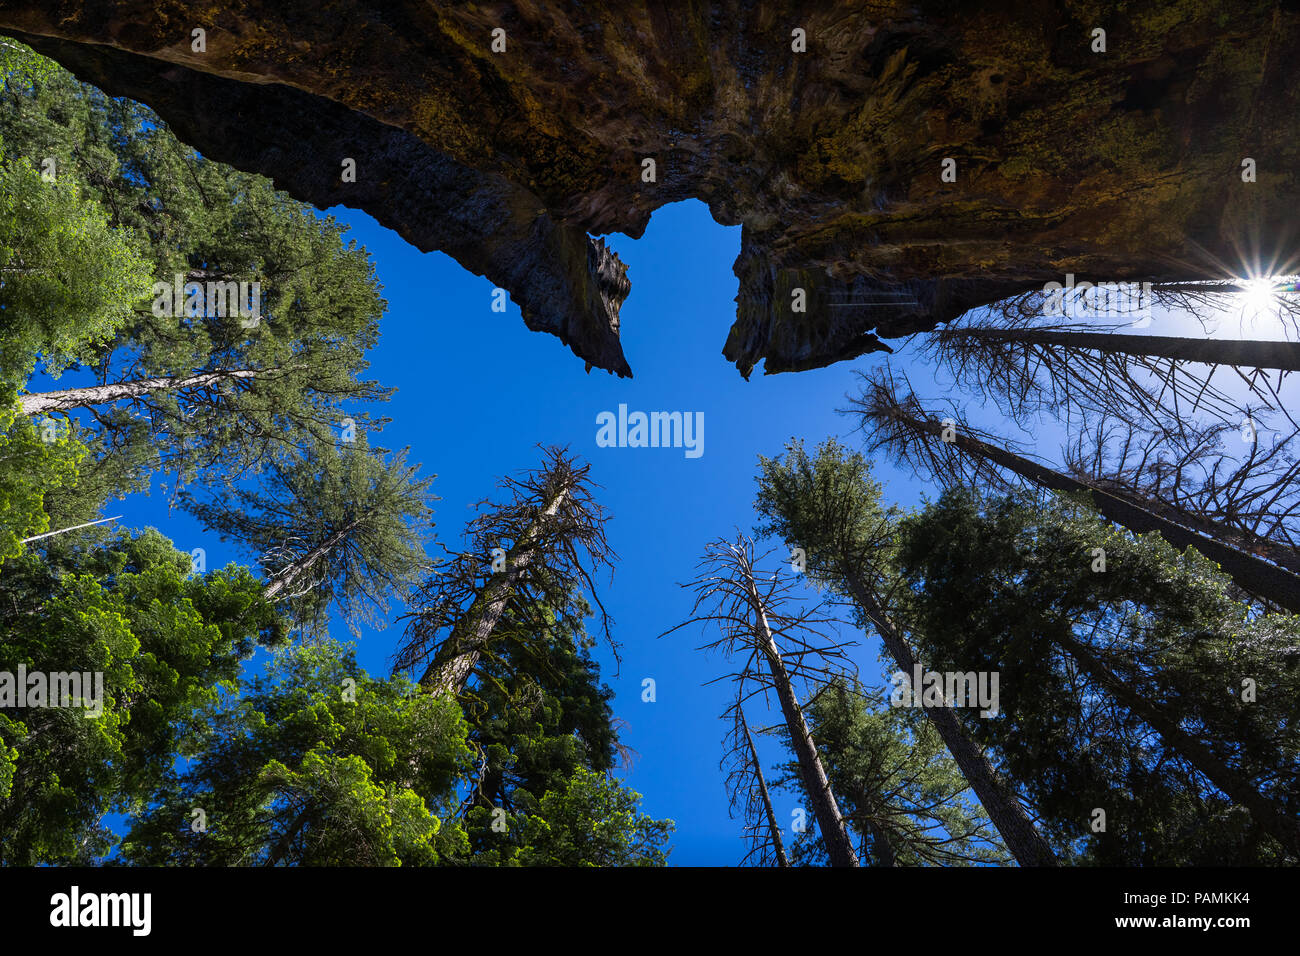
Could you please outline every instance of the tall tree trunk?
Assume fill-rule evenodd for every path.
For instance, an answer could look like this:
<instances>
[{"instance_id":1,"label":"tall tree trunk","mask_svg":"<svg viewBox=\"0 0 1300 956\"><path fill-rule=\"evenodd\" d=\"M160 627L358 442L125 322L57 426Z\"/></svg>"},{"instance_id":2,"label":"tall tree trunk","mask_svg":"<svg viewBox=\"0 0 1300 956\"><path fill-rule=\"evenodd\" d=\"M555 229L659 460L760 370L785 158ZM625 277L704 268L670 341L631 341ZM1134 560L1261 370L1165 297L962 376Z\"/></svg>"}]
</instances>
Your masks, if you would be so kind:
<instances>
[{"instance_id":1,"label":"tall tree trunk","mask_svg":"<svg viewBox=\"0 0 1300 956\"><path fill-rule=\"evenodd\" d=\"M996 328L968 327L938 331L935 336L941 340L961 338L993 343L1018 343L1069 348L1130 355L1159 357L1200 363L1253 368L1300 371L1300 343L1283 341L1229 340L1081 331L1071 332L1029 328Z\"/></svg>"},{"instance_id":2,"label":"tall tree trunk","mask_svg":"<svg viewBox=\"0 0 1300 956\"><path fill-rule=\"evenodd\" d=\"M781 827L777 821L754 742L742 710L739 716L758 786L774 851L780 867L790 867L781 836Z\"/></svg>"},{"instance_id":3,"label":"tall tree trunk","mask_svg":"<svg viewBox=\"0 0 1300 956\"><path fill-rule=\"evenodd\" d=\"M956 447L969 454L997 464L1034 483L1051 490L1088 494L1099 514L1136 533L1158 532L1167 542L1179 549L1191 546L1216 563L1244 590L1269 600L1293 613L1300 613L1300 575L1230 546L1159 515L1147 507L1111 493L1091 482L1075 478L1003 449L957 431L951 440ZM919 432L942 439L942 423L902 416L905 425Z\"/></svg>"},{"instance_id":4,"label":"tall tree trunk","mask_svg":"<svg viewBox=\"0 0 1300 956\"><path fill-rule=\"evenodd\" d=\"M520 577L539 556L539 541L544 523L556 516L572 492L572 484L566 483L557 489L545 508L507 552L505 570L495 574L454 628L418 682L436 693L459 694L466 684L503 614Z\"/></svg>"},{"instance_id":5,"label":"tall tree trunk","mask_svg":"<svg viewBox=\"0 0 1300 956\"><path fill-rule=\"evenodd\" d=\"M1072 637L1059 639L1060 646L1078 662L1083 670L1098 680L1120 703L1153 727L1168 744L1182 754L1198 770L1231 799L1247 809L1257 824L1281 843L1291 854L1300 855L1300 822L1289 816L1251 784L1242 773L1228 766L1201 741L1181 728L1177 719L1168 715L1145 696L1137 692L1107 666L1090 647Z\"/></svg>"},{"instance_id":6,"label":"tall tree trunk","mask_svg":"<svg viewBox=\"0 0 1300 956\"><path fill-rule=\"evenodd\" d=\"M963 728L952 708L944 706L924 706L925 713L932 721L942 740L1019 865L1024 866L1056 866L1055 854L1020 804L997 776L983 753ZM842 576L854 599L875 626L886 648L902 671L912 675L916 660L910 647L872 592L856 573L847 570Z\"/></svg>"},{"instance_id":7,"label":"tall tree trunk","mask_svg":"<svg viewBox=\"0 0 1300 956\"><path fill-rule=\"evenodd\" d=\"M1186 511L1181 507L1156 499L1142 496L1139 490L1120 483L1102 483L1092 479L1093 484L1130 501L1160 517L1179 524L1183 524L1209 537L1225 542L1240 551L1263 558L1294 572L1300 572L1300 554L1293 548L1273 541L1241 528L1228 525L1205 516Z\"/></svg>"},{"instance_id":8,"label":"tall tree trunk","mask_svg":"<svg viewBox=\"0 0 1300 956\"><path fill-rule=\"evenodd\" d=\"M144 379L93 386L48 391L19 396L21 411L28 416L45 412L97 406L137 397L155 391L200 387L215 384L223 381L264 377L287 370L279 368L267 369L249 369L219 370L187 376L175 376ZM301 364L289 368L301 368Z\"/></svg>"},{"instance_id":9,"label":"tall tree trunk","mask_svg":"<svg viewBox=\"0 0 1300 956\"><path fill-rule=\"evenodd\" d=\"M849 867L860 865L813 739L796 696L783 659L773 637L764 607L751 574L745 582L751 605L755 613L754 636L771 674L800 770L800 774L832 866Z\"/></svg>"}]
</instances>

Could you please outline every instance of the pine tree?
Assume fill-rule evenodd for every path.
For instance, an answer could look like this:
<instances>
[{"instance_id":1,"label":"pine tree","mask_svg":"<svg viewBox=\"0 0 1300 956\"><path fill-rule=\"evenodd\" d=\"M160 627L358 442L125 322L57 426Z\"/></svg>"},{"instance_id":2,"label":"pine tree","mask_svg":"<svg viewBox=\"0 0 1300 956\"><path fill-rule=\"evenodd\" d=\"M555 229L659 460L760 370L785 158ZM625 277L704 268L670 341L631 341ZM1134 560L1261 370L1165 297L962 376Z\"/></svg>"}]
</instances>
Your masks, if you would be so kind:
<instances>
[{"instance_id":1,"label":"pine tree","mask_svg":"<svg viewBox=\"0 0 1300 956\"><path fill-rule=\"evenodd\" d=\"M430 478L418 478L418 467L406 465L406 451L392 456L370 447L363 433L355 441L340 445L313 439L304 452L297 451L271 464L256 487L228 486L202 497L188 490L181 495L186 506L205 526L253 551L267 576L265 598L286 604L301 627L322 633L330 605L338 606L353 630L360 619L379 626L394 599L403 599L424 573L429 563L422 544L430 518Z\"/></svg>"},{"instance_id":2,"label":"pine tree","mask_svg":"<svg viewBox=\"0 0 1300 956\"><path fill-rule=\"evenodd\" d=\"M465 832L451 819L455 806L455 784L469 760L465 723L454 701L417 694L405 679L375 680L358 669L352 651L327 640L311 646L297 646L279 655L265 674L248 681L242 693L216 696L192 716L182 753L192 759L187 769L170 775L134 822L121 847L124 860L139 865L271 866L278 865L434 865L467 852Z\"/></svg>"},{"instance_id":3,"label":"pine tree","mask_svg":"<svg viewBox=\"0 0 1300 956\"><path fill-rule=\"evenodd\" d=\"M774 535L802 553L808 574L854 602L860 626L875 630L898 669L910 674L918 661L893 598L898 585L893 563L898 512L881 506L880 489L862 455L848 454L833 440L822 445L811 459L798 441L788 445L784 460L760 458L759 490L755 506L763 521L758 533ZM925 706L925 711L1007 846L1021 866L1054 864L1053 851L1009 788L957 720L951 708Z\"/></svg>"},{"instance_id":4,"label":"pine tree","mask_svg":"<svg viewBox=\"0 0 1300 956\"><path fill-rule=\"evenodd\" d=\"M1227 596L1226 579L1192 549L1181 554L1153 535L1132 536L1079 505L1016 497L979 503L966 492L952 489L926 510L903 521L899 557L915 639L935 670L999 671L1003 719L983 720L962 711L965 726L1003 759L1012 778L1024 788L1066 853L1084 838L1083 860L1123 865L1277 862L1300 854L1296 733L1296 617L1258 614ZM1106 810L1107 829L1094 837L1089 820L1095 808Z\"/></svg>"},{"instance_id":5,"label":"pine tree","mask_svg":"<svg viewBox=\"0 0 1300 956\"><path fill-rule=\"evenodd\" d=\"M111 453L125 468L101 470L101 485L117 480L121 494L150 467L165 466L186 482L236 479L290 451L331 435L345 417L363 429L370 415L359 403L385 399L390 392L361 378L385 305L365 250L345 241L339 224L274 190L271 181L204 159L185 147L149 109L127 99L114 99L55 68L38 83L6 82L0 128L12 155L32 163L52 162L59 190L78 190L106 210L111 228L138 236L151 280L173 291L148 290L111 340L75 358L95 375L95 384L23 397L28 411L81 409L97 441L96 459ZM95 269L71 273L88 290L93 282L124 282L133 272L104 267L102 258ZM175 309L177 275L182 286L181 309Z\"/></svg>"}]
</instances>

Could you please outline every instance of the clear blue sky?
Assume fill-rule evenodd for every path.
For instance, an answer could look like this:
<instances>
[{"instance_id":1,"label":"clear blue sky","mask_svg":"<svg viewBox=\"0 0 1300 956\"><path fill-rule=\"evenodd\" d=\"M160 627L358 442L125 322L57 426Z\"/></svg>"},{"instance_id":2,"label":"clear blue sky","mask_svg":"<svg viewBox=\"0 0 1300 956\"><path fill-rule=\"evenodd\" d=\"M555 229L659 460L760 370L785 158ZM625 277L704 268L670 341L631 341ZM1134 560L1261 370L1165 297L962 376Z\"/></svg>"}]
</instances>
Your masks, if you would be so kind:
<instances>
[{"instance_id":1,"label":"clear blue sky","mask_svg":"<svg viewBox=\"0 0 1300 956\"><path fill-rule=\"evenodd\" d=\"M492 282L467 272L442 253L423 254L363 214L342 208L331 210L373 257L388 305L380 342L371 355L371 377L398 390L390 403L376 410L394 420L372 443L395 450L407 446L425 474L436 474L436 534L454 551L473 502L494 495L498 477L533 467L539 462L538 443L566 445L592 463L600 500L611 514L608 537L621 559L603 595L621 645L622 665L618 672L606 647L596 648L603 679L615 690L614 711L626 723L622 740L639 754L625 780L643 795L645 812L677 821L671 864L734 865L742 855L740 821L729 819L720 761L727 686L703 686L729 669L722 657L695 649L703 640L695 628L658 640L658 635L689 617L691 602L685 589L707 540L752 529L756 456L779 454L785 441L798 435L811 445L833 434L856 446L852 419L835 413L856 390L853 368L880 361L879 355L810 372L743 379L720 353L735 312L736 279L730 268L739 248L739 229L718 226L698 201L660 208L640 241L614 235L608 241L628 265L633 292L622 309L622 340L636 378L626 381L585 367L557 338L527 331L513 302L505 314L491 311ZM597 415L622 403L631 410L704 412L704 455L689 460L679 448L597 448ZM201 529L188 515L167 512L164 496L157 492L108 507L131 527L156 526L183 550L205 547L209 568L250 559ZM357 646L360 663L372 674L387 674L399 628L364 632ZM879 463L887 500L914 506L930 488L915 477ZM944 395L950 388L907 351L894 360L923 398ZM865 681L882 684L876 641L864 639L856 654ZM974 422L1031 443L993 409L968 409ZM1056 426L1043 426L1041 454L1054 458L1063 433ZM798 799L778 794L778 812L787 820ZM657 701L642 702L642 680L656 680ZM777 717L753 712L751 722L772 724ZM769 765L781 756L769 743Z\"/></svg>"}]
</instances>

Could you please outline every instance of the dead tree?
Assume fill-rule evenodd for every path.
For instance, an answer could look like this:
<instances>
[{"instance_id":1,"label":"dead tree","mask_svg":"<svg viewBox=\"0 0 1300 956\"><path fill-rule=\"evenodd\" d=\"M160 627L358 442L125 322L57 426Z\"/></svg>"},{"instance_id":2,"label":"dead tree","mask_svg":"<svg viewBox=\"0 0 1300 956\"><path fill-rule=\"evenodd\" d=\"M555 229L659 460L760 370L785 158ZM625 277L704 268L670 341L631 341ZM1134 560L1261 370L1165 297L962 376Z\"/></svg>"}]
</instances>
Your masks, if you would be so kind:
<instances>
[{"instance_id":1,"label":"dead tree","mask_svg":"<svg viewBox=\"0 0 1300 956\"><path fill-rule=\"evenodd\" d=\"M723 716L732 722L725 742L728 748L721 765L728 770L726 781L732 815L740 809L750 847L740 865L771 866L789 867L790 863L785 850L780 824L777 820L770 793L755 744L743 712L743 681L738 698Z\"/></svg>"},{"instance_id":2,"label":"dead tree","mask_svg":"<svg viewBox=\"0 0 1300 956\"><path fill-rule=\"evenodd\" d=\"M1118 494L1088 480L1068 474L1008 449L1003 440L966 424L954 407L945 420L929 414L911 392L900 399L891 371L879 370L864 377L865 391L852 403L869 435L870 450L889 449L897 459L920 471L928 471L943 485L962 484L984 486L1003 492L1025 482L1053 491L1085 495L1101 515L1135 533L1157 532L1179 550L1191 546L1220 566L1242 590L1294 613L1300 613L1300 575L1163 515L1137 496Z\"/></svg>"},{"instance_id":3,"label":"dead tree","mask_svg":"<svg viewBox=\"0 0 1300 956\"><path fill-rule=\"evenodd\" d=\"M1237 460L1224 453L1223 444L1241 439L1242 433L1225 424L1155 435L1126 423L1102 420L1081 431L1063 451L1064 468L1072 475L1143 506L1157 514L1296 572L1300 572L1300 463L1292 452L1300 428L1268 444L1257 433L1248 436L1246 456Z\"/></svg>"},{"instance_id":4,"label":"dead tree","mask_svg":"<svg viewBox=\"0 0 1300 956\"><path fill-rule=\"evenodd\" d=\"M509 609L514 624L542 633L557 623L580 631L589 606L574 596L585 592L596 603L603 635L613 648L609 618L598 596L594 576L600 568L611 570L615 556L605 538L606 511L593 499L588 465L580 463L561 449L547 448L542 467L519 478L507 477L500 482L510 499L501 503L480 502L479 513L466 528L467 549L444 560L416 592L413 612L405 615L405 635L393 662L396 670L422 668L419 684L430 692L461 694L483 655L488 653Z\"/></svg>"},{"instance_id":5,"label":"dead tree","mask_svg":"<svg viewBox=\"0 0 1300 956\"><path fill-rule=\"evenodd\" d=\"M815 611L790 615L784 610L790 600L791 583L774 576L760 580L756 571L752 541L740 534L733 544L721 539L708 544L693 588L697 596L691 618L667 632L671 633L696 622L716 625L722 634L705 648L721 648L728 657L743 655L743 665L727 677L738 684L737 706L757 693L774 692L777 697L805 791L832 866L859 866L858 859L796 693L795 681L820 682L843 671L835 662L846 660L842 644L830 640L815 628L830 622L814 616ZM745 692L747 682L757 689Z\"/></svg>"},{"instance_id":6,"label":"dead tree","mask_svg":"<svg viewBox=\"0 0 1300 956\"><path fill-rule=\"evenodd\" d=\"M1020 424L1044 410L1067 422L1079 414L1105 415L1159 433L1179 431L1198 416L1239 426L1243 419L1262 420L1276 413L1291 419L1280 392L1286 372L1300 368L1300 344L1284 342L1199 339L1120 333L1117 326L1045 324L1039 320L1019 318L993 328L974 318L932 333L924 347L962 387L994 402ZM1220 369L1227 369L1228 382L1215 384Z\"/></svg>"}]
</instances>

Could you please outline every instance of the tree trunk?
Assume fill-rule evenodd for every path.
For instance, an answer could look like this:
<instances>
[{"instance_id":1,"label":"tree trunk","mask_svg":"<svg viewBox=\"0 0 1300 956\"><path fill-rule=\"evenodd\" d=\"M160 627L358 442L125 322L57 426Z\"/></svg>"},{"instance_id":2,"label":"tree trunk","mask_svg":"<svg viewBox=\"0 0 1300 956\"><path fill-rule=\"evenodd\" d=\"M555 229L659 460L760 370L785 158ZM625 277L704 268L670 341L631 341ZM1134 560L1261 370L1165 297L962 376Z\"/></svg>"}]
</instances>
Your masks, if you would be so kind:
<instances>
[{"instance_id":1,"label":"tree trunk","mask_svg":"<svg viewBox=\"0 0 1300 956\"><path fill-rule=\"evenodd\" d=\"M1300 824L1263 795L1239 772L1228 766L1203 743L1181 728L1178 721L1150 702L1146 696L1135 691L1100 659L1090 647L1070 636L1059 640L1060 646L1076 660L1084 671L1099 681L1120 703L1153 727L1168 744L1182 754L1198 770L1231 799L1247 809L1257 824L1281 843L1291 854L1300 855Z\"/></svg>"},{"instance_id":2,"label":"tree trunk","mask_svg":"<svg viewBox=\"0 0 1300 956\"><path fill-rule=\"evenodd\" d=\"M958 430L951 441L962 451L995 463L1036 484L1055 491L1088 493L1098 513L1136 533L1158 532L1168 543L1179 549L1191 546L1216 563L1244 590L1269 600L1293 613L1300 613L1300 576L1156 514L1147 507L1111 493L1090 482L1074 478L1003 449L962 434ZM923 421L908 417L904 420L908 426L926 434L941 438L943 427L939 422Z\"/></svg>"},{"instance_id":3,"label":"tree trunk","mask_svg":"<svg viewBox=\"0 0 1300 956\"><path fill-rule=\"evenodd\" d=\"M538 517L506 554L506 569L493 577L458 623L418 682L436 693L460 694L491 637L522 574L538 558L538 539L544 522L555 517L571 493L573 487L567 483L558 490Z\"/></svg>"},{"instance_id":4,"label":"tree trunk","mask_svg":"<svg viewBox=\"0 0 1300 956\"><path fill-rule=\"evenodd\" d=\"M299 813L292 824L283 834L264 862L264 866L276 866L291 847L293 841L301 831L308 819L310 804L306 804Z\"/></svg>"},{"instance_id":5,"label":"tree trunk","mask_svg":"<svg viewBox=\"0 0 1300 956\"><path fill-rule=\"evenodd\" d=\"M867 824L871 839L872 851L877 860L877 865L881 867L897 867L897 858L886 830L873 819L868 819Z\"/></svg>"},{"instance_id":6,"label":"tree trunk","mask_svg":"<svg viewBox=\"0 0 1300 956\"><path fill-rule=\"evenodd\" d=\"M964 338L993 343L1019 343L1142 356L1149 356L1216 365L1300 371L1300 343L1283 341L1227 340L1082 331L1070 332L1028 328L1003 329L971 327L944 330L936 334L940 339Z\"/></svg>"},{"instance_id":7,"label":"tree trunk","mask_svg":"<svg viewBox=\"0 0 1300 956\"><path fill-rule=\"evenodd\" d=\"M1093 479L1092 484L1126 499L1160 517L1179 524L1183 524L1207 536L1226 543L1240 551L1265 559L1294 572L1300 572L1300 554L1295 549L1260 536L1244 529L1228 525L1205 516L1189 512L1178 506L1156 499L1142 497L1140 491L1117 482L1099 482Z\"/></svg>"},{"instance_id":8,"label":"tree trunk","mask_svg":"<svg viewBox=\"0 0 1300 956\"><path fill-rule=\"evenodd\" d=\"M789 675L771 632L761 598L751 575L745 582L755 614L754 637L768 665L800 770L800 774L832 866L859 867L859 861L850 839L815 744L795 695Z\"/></svg>"},{"instance_id":9,"label":"tree trunk","mask_svg":"<svg viewBox=\"0 0 1300 956\"><path fill-rule=\"evenodd\" d=\"M50 537L92 526L116 520L123 517L119 515L93 521L53 531L22 539L21 543L28 543Z\"/></svg>"},{"instance_id":10,"label":"tree trunk","mask_svg":"<svg viewBox=\"0 0 1300 956\"><path fill-rule=\"evenodd\" d=\"M227 380L263 377L284 370L280 369L240 369L236 370L220 370L187 376L161 377L77 388L54 390L19 396L19 402L22 412L29 416L45 412L110 404L124 399L133 398L155 391L200 387Z\"/></svg>"},{"instance_id":11,"label":"tree trunk","mask_svg":"<svg viewBox=\"0 0 1300 956\"><path fill-rule=\"evenodd\" d=\"M265 598L269 601L282 600L281 594L295 581L330 552L353 530L361 524L365 516L356 519L332 535L297 561L290 564L270 581L264 591Z\"/></svg>"},{"instance_id":12,"label":"tree trunk","mask_svg":"<svg viewBox=\"0 0 1300 956\"><path fill-rule=\"evenodd\" d=\"M749 751L751 763L754 768L758 786L767 821L769 832L779 867L789 867L781 835L781 828L777 821L754 742L742 711L739 716Z\"/></svg>"},{"instance_id":13,"label":"tree trunk","mask_svg":"<svg viewBox=\"0 0 1300 956\"><path fill-rule=\"evenodd\" d=\"M1056 866L1055 855L1020 804L997 777L986 757L962 727L953 709L945 706L925 706L925 713L933 722L942 740L1019 865L1024 866ZM900 669L911 675L916 662L912 650L865 583L853 572L842 575L853 597L880 634L882 641Z\"/></svg>"}]
</instances>

